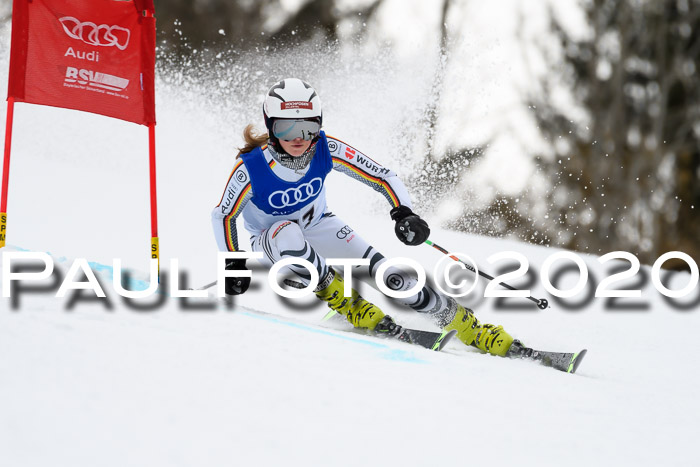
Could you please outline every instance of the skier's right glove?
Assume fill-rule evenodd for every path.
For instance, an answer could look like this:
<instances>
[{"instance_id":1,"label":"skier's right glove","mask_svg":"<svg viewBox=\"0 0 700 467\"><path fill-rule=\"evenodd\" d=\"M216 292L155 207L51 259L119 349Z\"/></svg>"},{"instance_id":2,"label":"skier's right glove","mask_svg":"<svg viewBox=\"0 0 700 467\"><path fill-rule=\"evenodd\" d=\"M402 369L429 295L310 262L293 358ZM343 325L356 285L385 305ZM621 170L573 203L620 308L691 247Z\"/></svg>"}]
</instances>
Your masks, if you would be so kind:
<instances>
[{"instance_id":1,"label":"skier's right glove","mask_svg":"<svg viewBox=\"0 0 700 467\"><path fill-rule=\"evenodd\" d=\"M430 229L427 223L417 215L413 213L409 207L401 205L394 208L390 211L391 218L396 222L395 227L395 233L399 239L405 244L413 246L421 244L427 240L430 234Z\"/></svg>"},{"instance_id":2,"label":"skier's right glove","mask_svg":"<svg viewBox=\"0 0 700 467\"><path fill-rule=\"evenodd\" d=\"M239 295L244 293L248 288L252 279L248 277L225 277L225 293L228 295ZM237 259L230 259L226 259L225 270L247 270L246 265L245 267L246 260L245 258Z\"/></svg>"}]
</instances>

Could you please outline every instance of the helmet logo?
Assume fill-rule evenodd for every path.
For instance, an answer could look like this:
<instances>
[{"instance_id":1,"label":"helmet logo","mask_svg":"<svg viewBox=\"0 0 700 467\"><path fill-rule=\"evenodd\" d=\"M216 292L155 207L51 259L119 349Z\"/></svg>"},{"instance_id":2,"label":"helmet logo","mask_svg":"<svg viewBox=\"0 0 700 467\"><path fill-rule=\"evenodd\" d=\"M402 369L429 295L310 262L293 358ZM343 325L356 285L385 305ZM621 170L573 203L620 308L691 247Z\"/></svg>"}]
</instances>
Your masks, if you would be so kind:
<instances>
[{"instance_id":1,"label":"helmet logo","mask_svg":"<svg viewBox=\"0 0 700 467\"><path fill-rule=\"evenodd\" d=\"M302 101L290 101L288 102L281 102L281 110L294 109L307 109L312 110L314 105L310 102Z\"/></svg>"},{"instance_id":2,"label":"helmet logo","mask_svg":"<svg viewBox=\"0 0 700 467\"><path fill-rule=\"evenodd\" d=\"M284 80L278 83L277 83L269 90L268 95L269 96L277 97L278 98L283 101L285 100L275 91L278 89L285 89L285 82Z\"/></svg>"}]
</instances>

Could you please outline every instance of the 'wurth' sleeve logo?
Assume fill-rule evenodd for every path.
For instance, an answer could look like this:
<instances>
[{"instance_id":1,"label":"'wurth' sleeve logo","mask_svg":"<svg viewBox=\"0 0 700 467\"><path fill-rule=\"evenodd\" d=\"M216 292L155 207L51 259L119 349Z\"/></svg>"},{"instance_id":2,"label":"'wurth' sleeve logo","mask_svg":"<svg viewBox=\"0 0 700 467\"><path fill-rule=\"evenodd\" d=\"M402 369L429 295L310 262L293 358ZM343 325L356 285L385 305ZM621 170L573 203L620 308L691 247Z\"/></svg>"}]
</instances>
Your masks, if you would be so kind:
<instances>
[{"instance_id":1,"label":"'wurth' sleeve logo","mask_svg":"<svg viewBox=\"0 0 700 467\"><path fill-rule=\"evenodd\" d=\"M378 166L375 162L365 157L358 156L357 162L361 164L365 167L371 172L379 174L386 175L391 171L386 168Z\"/></svg>"}]
</instances>

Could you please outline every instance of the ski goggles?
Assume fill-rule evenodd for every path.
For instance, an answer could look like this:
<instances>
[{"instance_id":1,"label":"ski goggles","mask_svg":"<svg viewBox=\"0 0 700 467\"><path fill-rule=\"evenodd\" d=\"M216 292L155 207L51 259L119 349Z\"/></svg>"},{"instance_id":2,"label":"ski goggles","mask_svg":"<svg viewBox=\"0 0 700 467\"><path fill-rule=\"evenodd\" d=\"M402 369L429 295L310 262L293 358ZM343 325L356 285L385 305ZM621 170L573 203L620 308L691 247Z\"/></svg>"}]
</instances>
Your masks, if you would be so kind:
<instances>
[{"instance_id":1,"label":"ski goggles","mask_svg":"<svg viewBox=\"0 0 700 467\"><path fill-rule=\"evenodd\" d=\"M287 141L291 141L298 138L305 140L312 140L318 136L321 126L319 122L315 120L293 119L281 119L273 121L272 132L276 138Z\"/></svg>"}]
</instances>

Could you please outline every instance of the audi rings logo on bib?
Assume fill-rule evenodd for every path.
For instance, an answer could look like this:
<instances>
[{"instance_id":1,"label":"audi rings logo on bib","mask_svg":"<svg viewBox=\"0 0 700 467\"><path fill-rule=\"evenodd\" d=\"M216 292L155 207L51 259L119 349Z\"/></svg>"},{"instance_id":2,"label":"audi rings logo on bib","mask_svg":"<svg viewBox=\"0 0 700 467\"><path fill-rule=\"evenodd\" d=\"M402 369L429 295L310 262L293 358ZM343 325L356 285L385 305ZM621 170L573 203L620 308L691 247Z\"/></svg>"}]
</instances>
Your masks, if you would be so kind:
<instances>
[{"instance_id":1,"label":"audi rings logo on bib","mask_svg":"<svg viewBox=\"0 0 700 467\"><path fill-rule=\"evenodd\" d=\"M308 182L301 184L297 187L290 188L285 190L279 190L272 193L268 199L270 206L279 209L287 207L291 207L304 202L313 198L319 194L323 186L323 182L321 178L317 177Z\"/></svg>"},{"instance_id":2,"label":"audi rings logo on bib","mask_svg":"<svg viewBox=\"0 0 700 467\"><path fill-rule=\"evenodd\" d=\"M114 46L121 50L125 50L129 43L131 33L129 29L114 25L98 25L90 21L82 22L75 17L66 16L59 19L67 35L74 39L80 40L88 45L108 47Z\"/></svg>"}]
</instances>

